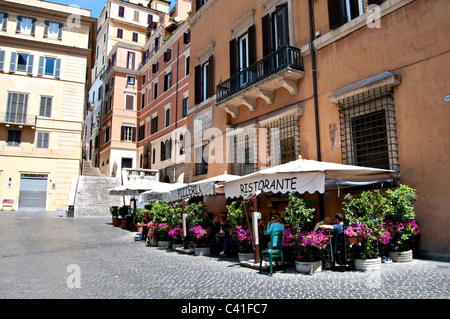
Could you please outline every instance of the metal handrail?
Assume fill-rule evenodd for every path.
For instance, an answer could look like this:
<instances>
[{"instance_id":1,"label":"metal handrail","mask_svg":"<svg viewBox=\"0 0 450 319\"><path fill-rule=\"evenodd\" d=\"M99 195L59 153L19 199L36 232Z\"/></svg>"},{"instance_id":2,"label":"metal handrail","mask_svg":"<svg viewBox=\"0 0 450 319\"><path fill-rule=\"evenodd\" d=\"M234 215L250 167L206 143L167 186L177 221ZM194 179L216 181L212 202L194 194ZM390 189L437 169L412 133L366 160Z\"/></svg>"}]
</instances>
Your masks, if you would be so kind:
<instances>
[{"instance_id":1,"label":"metal handrail","mask_svg":"<svg viewBox=\"0 0 450 319\"><path fill-rule=\"evenodd\" d=\"M297 48L289 46L283 46L250 66L237 73L228 79L222 82L217 85L217 102L222 101L259 82L288 68L291 68L303 71L303 60L301 56L301 50Z\"/></svg>"}]
</instances>

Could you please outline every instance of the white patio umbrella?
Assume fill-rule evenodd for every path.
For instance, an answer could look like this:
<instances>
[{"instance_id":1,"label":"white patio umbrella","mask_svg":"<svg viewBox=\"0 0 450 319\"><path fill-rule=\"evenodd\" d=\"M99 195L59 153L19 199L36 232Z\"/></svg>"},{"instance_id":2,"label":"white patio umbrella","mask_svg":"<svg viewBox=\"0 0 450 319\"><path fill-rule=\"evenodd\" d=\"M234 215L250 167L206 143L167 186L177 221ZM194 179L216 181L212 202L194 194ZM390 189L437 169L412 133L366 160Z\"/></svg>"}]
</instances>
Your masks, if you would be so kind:
<instances>
[{"instance_id":1,"label":"white patio umbrella","mask_svg":"<svg viewBox=\"0 0 450 319\"><path fill-rule=\"evenodd\" d=\"M288 163L268 168L225 183L225 194L227 198L244 197L256 193L257 191L287 194L292 192L301 194L307 192L311 194L315 192L324 193L326 189L330 189L339 185L356 185L371 184L386 181L390 181L396 177L396 171L381 169L310 160L300 159Z\"/></svg>"}]
</instances>

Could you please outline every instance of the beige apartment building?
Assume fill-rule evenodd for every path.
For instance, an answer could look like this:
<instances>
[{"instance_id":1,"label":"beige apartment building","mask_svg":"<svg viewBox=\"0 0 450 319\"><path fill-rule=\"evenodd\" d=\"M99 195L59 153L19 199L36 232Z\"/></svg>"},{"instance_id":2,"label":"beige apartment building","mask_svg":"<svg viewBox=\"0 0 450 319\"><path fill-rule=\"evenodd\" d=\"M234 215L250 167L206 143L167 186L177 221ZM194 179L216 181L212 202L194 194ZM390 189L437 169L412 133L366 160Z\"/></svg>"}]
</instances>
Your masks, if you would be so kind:
<instances>
[{"instance_id":1,"label":"beige apartment building","mask_svg":"<svg viewBox=\"0 0 450 319\"><path fill-rule=\"evenodd\" d=\"M185 183L228 172L243 175L299 158L396 170L399 178L391 184L384 184L383 188L405 184L417 190L416 215L422 230L420 251L430 254L449 254L448 190L450 149L450 131L446 122L450 115L448 83L450 71L450 43L448 39L450 2L445 0L330 0L326 1L262 0L193 0L192 4L191 31L191 70L190 93L196 97L189 100L188 130L201 132L199 139L193 141L191 151L195 162L185 165ZM305 195L317 200L321 219L341 210L343 197L349 191L357 195L362 189L348 189L339 191L328 191L323 195ZM259 206L264 215L274 210L284 214L287 198L274 194L260 197Z\"/></svg>"},{"instance_id":2,"label":"beige apartment building","mask_svg":"<svg viewBox=\"0 0 450 319\"><path fill-rule=\"evenodd\" d=\"M0 102L0 193L2 209L27 210L53 210L66 208L73 177L78 177L80 170L82 130L86 105L86 82L90 80L90 71L94 58L94 46L96 23L89 10L37 0L1 0L0 5Z\"/></svg>"}]
</instances>

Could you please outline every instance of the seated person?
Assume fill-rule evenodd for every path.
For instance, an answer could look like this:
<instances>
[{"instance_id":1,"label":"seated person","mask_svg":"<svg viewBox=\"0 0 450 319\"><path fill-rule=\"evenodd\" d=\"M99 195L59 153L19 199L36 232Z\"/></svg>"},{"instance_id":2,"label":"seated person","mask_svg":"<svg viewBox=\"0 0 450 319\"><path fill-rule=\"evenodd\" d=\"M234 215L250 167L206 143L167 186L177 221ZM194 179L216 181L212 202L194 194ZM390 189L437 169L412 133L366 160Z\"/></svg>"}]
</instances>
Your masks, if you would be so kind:
<instances>
[{"instance_id":1,"label":"seated person","mask_svg":"<svg viewBox=\"0 0 450 319\"><path fill-rule=\"evenodd\" d=\"M280 214L275 212L272 216L268 223L267 229L266 230L266 234L269 235L273 232L276 231L280 230L284 232L285 228L282 220ZM275 245L278 243L274 242L273 244Z\"/></svg>"},{"instance_id":2,"label":"seated person","mask_svg":"<svg viewBox=\"0 0 450 319\"><path fill-rule=\"evenodd\" d=\"M344 218L342 214L338 213L335 216L335 220L334 218L335 223L331 225L320 225L319 228L321 229L330 230L334 231L334 236L338 236L340 234L344 232ZM338 246L343 244L343 240L342 242L337 243ZM332 253L334 254L334 248ZM335 244L334 241L333 244ZM327 268L329 267L324 267Z\"/></svg>"},{"instance_id":3,"label":"seated person","mask_svg":"<svg viewBox=\"0 0 450 319\"><path fill-rule=\"evenodd\" d=\"M330 217L325 217L323 221L319 222L315 225L314 232L318 232L316 231L318 230L320 226L325 225L332 225L332 218Z\"/></svg>"}]
</instances>

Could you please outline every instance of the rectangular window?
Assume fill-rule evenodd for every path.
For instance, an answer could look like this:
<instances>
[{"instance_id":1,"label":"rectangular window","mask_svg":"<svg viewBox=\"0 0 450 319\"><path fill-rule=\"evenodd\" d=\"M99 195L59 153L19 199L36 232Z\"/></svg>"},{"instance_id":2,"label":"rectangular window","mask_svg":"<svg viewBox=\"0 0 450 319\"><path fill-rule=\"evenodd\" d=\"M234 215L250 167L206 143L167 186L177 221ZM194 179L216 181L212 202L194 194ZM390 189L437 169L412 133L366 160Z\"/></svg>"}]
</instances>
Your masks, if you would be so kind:
<instances>
[{"instance_id":1,"label":"rectangular window","mask_svg":"<svg viewBox=\"0 0 450 319\"><path fill-rule=\"evenodd\" d=\"M21 131L19 130L8 130L7 139L7 146L20 146L21 142Z\"/></svg>"},{"instance_id":2,"label":"rectangular window","mask_svg":"<svg viewBox=\"0 0 450 319\"><path fill-rule=\"evenodd\" d=\"M196 104L197 104L203 101L214 95L214 75L213 77L214 69L214 57L211 55L208 61L195 67L195 100Z\"/></svg>"},{"instance_id":3,"label":"rectangular window","mask_svg":"<svg viewBox=\"0 0 450 319\"><path fill-rule=\"evenodd\" d=\"M135 84L135 77L133 76L127 76L127 85L132 86L136 85Z\"/></svg>"},{"instance_id":4,"label":"rectangular window","mask_svg":"<svg viewBox=\"0 0 450 319\"><path fill-rule=\"evenodd\" d=\"M45 57L45 63L44 70L44 74L47 75L53 76L55 71L55 64L56 60L55 58L51 58Z\"/></svg>"},{"instance_id":5,"label":"rectangular window","mask_svg":"<svg viewBox=\"0 0 450 319\"><path fill-rule=\"evenodd\" d=\"M117 38L122 39L123 39L123 29L119 28L117 28Z\"/></svg>"},{"instance_id":6,"label":"rectangular window","mask_svg":"<svg viewBox=\"0 0 450 319\"><path fill-rule=\"evenodd\" d=\"M190 56L187 56L185 62L185 76L189 75L190 61Z\"/></svg>"},{"instance_id":7,"label":"rectangular window","mask_svg":"<svg viewBox=\"0 0 450 319\"><path fill-rule=\"evenodd\" d=\"M8 93L7 109L6 114L6 122L13 123L26 123L27 117L28 98L28 94L16 93Z\"/></svg>"},{"instance_id":8,"label":"rectangular window","mask_svg":"<svg viewBox=\"0 0 450 319\"><path fill-rule=\"evenodd\" d=\"M17 19L17 25L16 32L18 32L22 34L33 35L34 35L36 18L35 20L35 18L24 17L22 16L18 16Z\"/></svg>"},{"instance_id":9,"label":"rectangular window","mask_svg":"<svg viewBox=\"0 0 450 319\"><path fill-rule=\"evenodd\" d=\"M270 166L280 165L297 159L300 154L300 147L299 130L298 115L291 115L270 123L266 125L269 143L268 152L268 156L270 160Z\"/></svg>"},{"instance_id":10,"label":"rectangular window","mask_svg":"<svg viewBox=\"0 0 450 319\"><path fill-rule=\"evenodd\" d=\"M145 104L146 100L145 101L146 95L145 93L142 93L141 100L141 109L144 109L145 108Z\"/></svg>"},{"instance_id":11,"label":"rectangular window","mask_svg":"<svg viewBox=\"0 0 450 319\"><path fill-rule=\"evenodd\" d=\"M49 137L50 133L46 132L37 132L36 141L36 148L48 149L49 147Z\"/></svg>"},{"instance_id":12,"label":"rectangular window","mask_svg":"<svg viewBox=\"0 0 450 319\"><path fill-rule=\"evenodd\" d=\"M395 114L392 88L386 87L382 87L344 99L339 105L339 109L341 121L341 145L343 157L343 162L347 164L385 169L398 170L398 150L396 134Z\"/></svg>"},{"instance_id":13,"label":"rectangular window","mask_svg":"<svg viewBox=\"0 0 450 319\"><path fill-rule=\"evenodd\" d=\"M111 128L109 125L107 128L106 126L105 135L105 143L109 142L110 140L110 134Z\"/></svg>"},{"instance_id":14,"label":"rectangular window","mask_svg":"<svg viewBox=\"0 0 450 319\"><path fill-rule=\"evenodd\" d=\"M121 129L121 141L130 142L135 142L136 140L136 129L135 127L127 126L122 126Z\"/></svg>"},{"instance_id":15,"label":"rectangular window","mask_svg":"<svg viewBox=\"0 0 450 319\"><path fill-rule=\"evenodd\" d=\"M52 113L52 97L49 97L41 96L39 114L39 116L43 117L47 117L50 118Z\"/></svg>"},{"instance_id":16,"label":"rectangular window","mask_svg":"<svg viewBox=\"0 0 450 319\"><path fill-rule=\"evenodd\" d=\"M133 52L128 52L127 59L127 68L129 69L133 69L134 71L135 67L135 53Z\"/></svg>"},{"instance_id":17,"label":"rectangular window","mask_svg":"<svg viewBox=\"0 0 450 319\"><path fill-rule=\"evenodd\" d=\"M153 134L157 132L158 130L158 116L156 116L151 119L151 134Z\"/></svg>"},{"instance_id":18,"label":"rectangular window","mask_svg":"<svg viewBox=\"0 0 450 319\"><path fill-rule=\"evenodd\" d=\"M118 16L120 17L124 17L124 12L125 8L123 6L119 6Z\"/></svg>"},{"instance_id":19,"label":"rectangular window","mask_svg":"<svg viewBox=\"0 0 450 319\"><path fill-rule=\"evenodd\" d=\"M252 128L248 128L231 137L230 144L232 152L231 157L231 168L232 174L241 176L252 173L257 171L257 134L256 129Z\"/></svg>"},{"instance_id":20,"label":"rectangular window","mask_svg":"<svg viewBox=\"0 0 450 319\"><path fill-rule=\"evenodd\" d=\"M182 118L183 118L187 117L188 111L188 97L187 97L182 100Z\"/></svg>"},{"instance_id":21,"label":"rectangular window","mask_svg":"<svg viewBox=\"0 0 450 319\"><path fill-rule=\"evenodd\" d=\"M139 12L140 11L136 10L134 12L134 21L139 21Z\"/></svg>"},{"instance_id":22,"label":"rectangular window","mask_svg":"<svg viewBox=\"0 0 450 319\"><path fill-rule=\"evenodd\" d=\"M207 160L209 155L209 148L208 144L207 144L200 147L195 148L195 175L200 175L207 174L208 170L208 164Z\"/></svg>"},{"instance_id":23,"label":"rectangular window","mask_svg":"<svg viewBox=\"0 0 450 319\"><path fill-rule=\"evenodd\" d=\"M167 73L164 77L164 91L168 91L166 90L170 89L172 82L172 75L170 71L169 73Z\"/></svg>"},{"instance_id":24,"label":"rectangular window","mask_svg":"<svg viewBox=\"0 0 450 319\"><path fill-rule=\"evenodd\" d=\"M28 60L29 56L28 54L24 54L20 53L18 54L17 55L17 66L16 70L19 71L26 72L27 70Z\"/></svg>"},{"instance_id":25,"label":"rectangular window","mask_svg":"<svg viewBox=\"0 0 450 319\"><path fill-rule=\"evenodd\" d=\"M145 137L145 123L139 127L139 141L143 140Z\"/></svg>"},{"instance_id":26,"label":"rectangular window","mask_svg":"<svg viewBox=\"0 0 450 319\"><path fill-rule=\"evenodd\" d=\"M7 30L8 14L9 13L5 13L1 12L0 15L0 30L5 31Z\"/></svg>"},{"instance_id":27,"label":"rectangular window","mask_svg":"<svg viewBox=\"0 0 450 319\"><path fill-rule=\"evenodd\" d=\"M125 95L126 101L126 109L129 110L134 110L134 95L125 94L127 95Z\"/></svg>"},{"instance_id":28,"label":"rectangular window","mask_svg":"<svg viewBox=\"0 0 450 319\"><path fill-rule=\"evenodd\" d=\"M170 124L170 107L166 109L165 112L165 127L168 127Z\"/></svg>"},{"instance_id":29,"label":"rectangular window","mask_svg":"<svg viewBox=\"0 0 450 319\"><path fill-rule=\"evenodd\" d=\"M45 21L44 26L44 37L46 37L52 39L60 39L62 38L62 34L63 24L50 21Z\"/></svg>"},{"instance_id":30,"label":"rectangular window","mask_svg":"<svg viewBox=\"0 0 450 319\"><path fill-rule=\"evenodd\" d=\"M138 42L139 40L139 33L135 32L132 32L132 41L134 42Z\"/></svg>"},{"instance_id":31,"label":"rectangular window","mask_svg":"<svg viewBox=\"0 0 450 319\"><path fill-rule=\"evenodd\" d=\"M154 86L153 99L156 100L158 96L158 83L156 83L158 82L154 83Z\"/></svg>"}]
</instances>

